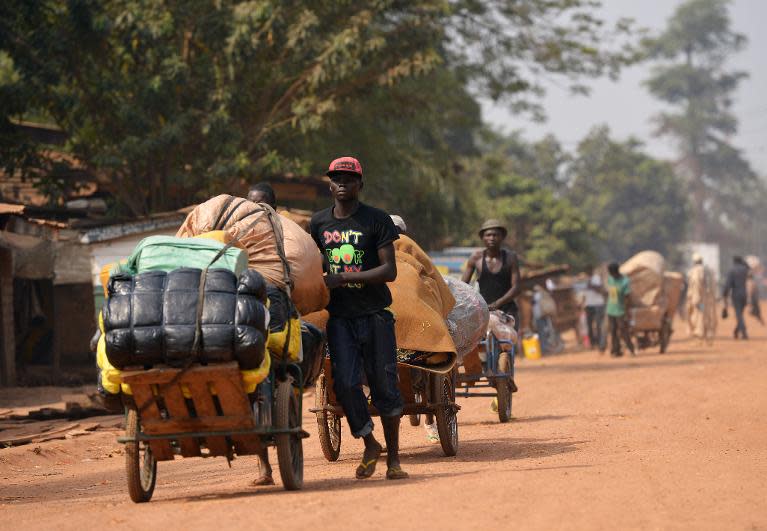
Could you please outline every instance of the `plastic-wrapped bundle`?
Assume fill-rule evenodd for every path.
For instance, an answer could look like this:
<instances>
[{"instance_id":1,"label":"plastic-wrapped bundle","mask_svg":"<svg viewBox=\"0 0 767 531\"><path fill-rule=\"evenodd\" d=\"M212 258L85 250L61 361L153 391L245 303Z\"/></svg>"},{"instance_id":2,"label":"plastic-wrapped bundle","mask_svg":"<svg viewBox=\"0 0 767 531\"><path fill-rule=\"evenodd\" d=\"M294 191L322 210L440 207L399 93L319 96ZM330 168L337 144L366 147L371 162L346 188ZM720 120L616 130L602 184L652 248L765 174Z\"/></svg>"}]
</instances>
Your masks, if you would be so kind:
<instances>
[{"instance_id":1,"label":"plastic-wrapped bundle","mask_svg":"<svg viewBox=\"0 0 767 531\"><path fill-rule=\"evenodd\" d=\"M107 357L110 363L118 369L134 365L146 366L162 363L172 366L184 366L194 354L193 349L196 327L201 269L181 268L170 272L152 271L135 275L119 275L111 277L108 287L108 297L103 312ZM269 313L266 308L266 285L261 275L254 271L246 271L239 279L230 271L223 269L212 269L207 272L201 316L201 335L195 361L208 362L237 361L241 369L255 369L263 360L269 322Z\"/></svg>"},{"instance_id":2,"label":"plastic-wrapped bundle","mask_svg":"<svg viewBox=\"0 0 767 531\"><path fill-rule=\"evenodd\" d=\"M518 335L514 327L514 318L498 310L490 312L489 319L489 329L497 339L505 342L500 345L502 350L511 352L513 344L516 344L518 340Z\"/></svg>"},{"instance_id":3,"label":"plastic-wrapped bundle","mask_svg":"<svg viewBox=\"0 0 767 531\"><path fill-rule=\"evenodd\" d=\"M486 333L489 320L489 312L486 303L482 297L475 289L463 282L449 277L444 278L456 302L453 308L446 318L448 329L456 347L460 362L464 356L473 350Z\"/></svg>"}]
</instances>

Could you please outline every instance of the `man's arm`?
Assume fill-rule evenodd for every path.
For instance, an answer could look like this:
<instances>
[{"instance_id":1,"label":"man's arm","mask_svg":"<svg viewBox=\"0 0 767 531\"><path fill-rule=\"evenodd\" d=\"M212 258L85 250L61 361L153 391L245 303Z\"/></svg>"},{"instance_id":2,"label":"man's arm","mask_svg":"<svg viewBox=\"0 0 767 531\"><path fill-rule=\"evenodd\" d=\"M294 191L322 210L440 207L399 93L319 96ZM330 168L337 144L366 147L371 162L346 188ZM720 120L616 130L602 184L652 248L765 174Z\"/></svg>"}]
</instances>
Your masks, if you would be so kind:
<instances>
[{"instance_id":1,"label":"man's arm","mask_svg":"<svg viewBox=\"0 0 767 531\"><path fill-rule=\"evenodd\" d=\"M380 265L374 268L365 271L355 272L343 272L335 274L329 274L324 277L326 286L331 289L339 287L345 284L365 283L366 284L381 284L389 282L393 282L396 278L397 272L394 247L392 243L388 243L378 249L378 254Z\"/></svg>"},{"instance_id":2,"label":"man's arm","mask_svg":"<svg viewBox=\"0 0 767 531\"><path fill-rule=\"evenodd\" d=\"M468 285L471 281L474 273L476 269L476 264L478 260L481 255L482 251L475 251L472 255L467 262L466 267L462 275L461 280Z\"/></svg>"},{"instance_id":3,"label":"man's arm","mask_svg":"<svg viewBox=\"0 0 767 531\"><path fill-rule=\"evenodd\" d=\"M734 277L733 272L731 269L728 273L727 277L723 291L723 298L724 306L727 307L727 301L731 291L734 287Z\"/></svg>"},{"instance_id":4,"label":"man's arm","mask_svg":"<svg viewBox=\"0 0 767 531\"><path fill-rule=\"evenodd\" d=\"M623 299L623 303L626 314L624 315L628 316L628 311L631 307L631 285L628 277L624 286Z\"/></svg>"},{"instance_id":5,"label":"man's arm","mask_svg":"<svg viewBox=\"0 0 767 531\"><path fill-rule=\"evenodd\" d=\"M587 288L591 289L604 296L608 293L604 287L600 277L596 275L591 275L587 284ZM594 282L594 277L598 278L598 282Z\"/></svg>"},{"instance_id":6,"label":"man's arm","mask_svg":"<svg viewBox=\"0 0 767 531\"><path fill-rule=\"evenodd\" d=\"M489 310L495 310L514 300L514 298L520 293L520 274L518 258L516 254L512 253L510 266L510 279L511 287L505 294L495 301L487 305Z\"/></svg>"}]
</instances>

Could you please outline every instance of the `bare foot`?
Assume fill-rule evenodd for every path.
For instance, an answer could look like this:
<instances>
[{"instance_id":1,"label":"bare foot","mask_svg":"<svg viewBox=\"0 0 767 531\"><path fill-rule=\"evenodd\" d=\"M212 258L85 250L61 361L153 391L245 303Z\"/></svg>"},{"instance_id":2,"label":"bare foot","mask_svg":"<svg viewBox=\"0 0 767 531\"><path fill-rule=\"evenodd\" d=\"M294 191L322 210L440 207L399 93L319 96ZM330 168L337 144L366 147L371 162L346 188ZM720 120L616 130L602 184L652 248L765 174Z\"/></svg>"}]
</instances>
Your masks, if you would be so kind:
<instances>
[{"instance_id":1,"label":"bare foot","mask_svg":"<svg viewBox=\"0 0 767 531\"><path fill-rule=\"evenodd\" d=\"M251 483L251 486L267 486L275 484L273 477L270 475L263 475L258 478Z\"/></svg>"}]
</instances>

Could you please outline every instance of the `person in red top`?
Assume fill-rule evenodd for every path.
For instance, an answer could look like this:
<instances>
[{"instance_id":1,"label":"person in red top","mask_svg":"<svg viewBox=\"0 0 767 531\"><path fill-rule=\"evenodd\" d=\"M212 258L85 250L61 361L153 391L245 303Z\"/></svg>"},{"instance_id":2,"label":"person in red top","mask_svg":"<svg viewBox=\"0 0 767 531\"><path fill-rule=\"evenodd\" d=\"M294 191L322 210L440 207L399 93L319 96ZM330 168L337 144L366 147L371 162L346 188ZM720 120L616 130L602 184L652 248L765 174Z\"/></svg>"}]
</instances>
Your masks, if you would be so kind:
<instances>
[{"instance_id":1,"label":"person in red top","mask_svg":"<svg viewBox=\"0 0 767 531\"><path fill-rule=\"evenodd\" d=\"M387 448L387 479L404 479L409 475L401 469L398 453L400 420L403 404L398 384L394 317L389 308L393 299L386 283L396 280L397 272L393 243L399 236L389 215L358 200L363 185L361 165L356 158L343 157L333 161L328 169L333 206L316 213L311 219L310 233L323 255L327 272L325 282L330 291L330 301L327 308L330 315L326 329L336 396L343 408L353 436L364 440L365 450L356 472L357 479L371 478L383 448L373 435L373 423L368 410L368 401L362 389L362 374L364 370L374 405L380 414Z\"/></svg>"}]
</instances>

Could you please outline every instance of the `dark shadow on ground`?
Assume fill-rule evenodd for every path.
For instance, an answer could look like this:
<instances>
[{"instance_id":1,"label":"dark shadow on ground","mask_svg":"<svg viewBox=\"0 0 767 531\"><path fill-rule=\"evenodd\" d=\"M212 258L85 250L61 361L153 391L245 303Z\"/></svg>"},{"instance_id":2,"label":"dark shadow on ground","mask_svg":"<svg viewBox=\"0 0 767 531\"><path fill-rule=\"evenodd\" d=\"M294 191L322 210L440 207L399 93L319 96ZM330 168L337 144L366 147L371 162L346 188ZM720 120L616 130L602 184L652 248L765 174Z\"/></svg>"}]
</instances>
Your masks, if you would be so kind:
<instances>
[{"instance_id":1,"label":"dark shadow on ground","mask_svg":"<svg viewBox=\"0 0 767 531\"><path fill-rule=\"evenodd\" d=\"M460 440L458 453L455 457L445 458L438 444L426 449L420 449L403 454L403 464L416 463L426 463L432 461L436 458L450 459L460 462L490 462L502 460L511 460L534 458L536 459L578 451L578 445L590 442L583 440L572 440L568 438L536 439L504 438L488 439Z\"/></svg>"},{"instance_id":2,"label":"dark shadow on ground","mask_svg":"<svg viewBox=\"0 0 767 531\"><path fill-rule=\"evenodd\" d=\"M514 469L515 472L520 471L536 471L553 470L566 469L587 468L591 468L595 465L581 465L575 464L577 465L567 465L544 467L534 467L522 468Z\"/></svg>"},{"instance_id":3,"label":"dark shadow on ground","mask_svg":"<svg viewBox=\"0 0 767 531\"><path fill-rule=\"evenodd\" d=\"M560 420L572 417L571 415L542 415L538 416L518 417L513 417L510 424L521 423L525 423L547 421L551 420L553 421ZM471 426L494 425L501 425L497 419L495 420L487 420L465 421L462 420L459 422L460 426ZM464 398L463 396L458 398Z\"/></svg>"}]
</instances>

